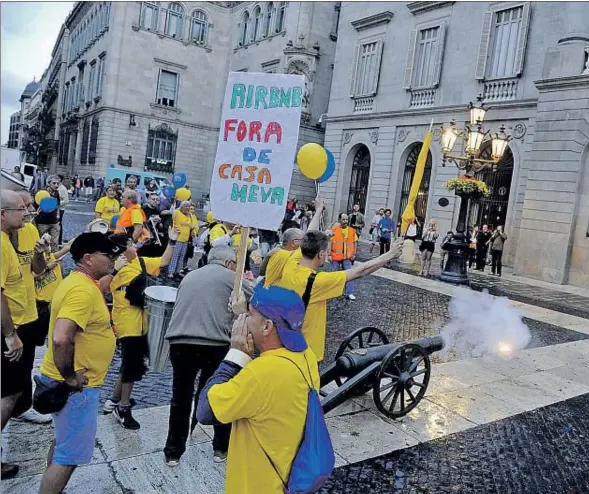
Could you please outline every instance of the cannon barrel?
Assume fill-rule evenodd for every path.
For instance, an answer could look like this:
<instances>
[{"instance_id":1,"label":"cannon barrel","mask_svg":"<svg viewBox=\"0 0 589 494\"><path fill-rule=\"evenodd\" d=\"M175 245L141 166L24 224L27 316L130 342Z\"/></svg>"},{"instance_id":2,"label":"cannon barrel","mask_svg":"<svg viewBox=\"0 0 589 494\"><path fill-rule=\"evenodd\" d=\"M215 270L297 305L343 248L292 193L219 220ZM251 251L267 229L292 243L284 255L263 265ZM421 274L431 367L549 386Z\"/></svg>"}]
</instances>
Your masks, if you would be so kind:
<instances>
[{"instance_id":1,"label":"cannon barrel","mask_svg":"<svg viewBox=\"0 0 589 494\"><path fill-rule=\"evenodd\" d=\"M391 351L395 350L404 345L404 343L393 343L369 348L362 348L349 351L345 353L337 359L336 364L337 371L342 375L346 377L352 377L376 362L381 362ZM411 343L418 345L423 348L428 355L443 349L444 345L443 338L440 335L424 337Z\"/></svg>"}]
</instances>

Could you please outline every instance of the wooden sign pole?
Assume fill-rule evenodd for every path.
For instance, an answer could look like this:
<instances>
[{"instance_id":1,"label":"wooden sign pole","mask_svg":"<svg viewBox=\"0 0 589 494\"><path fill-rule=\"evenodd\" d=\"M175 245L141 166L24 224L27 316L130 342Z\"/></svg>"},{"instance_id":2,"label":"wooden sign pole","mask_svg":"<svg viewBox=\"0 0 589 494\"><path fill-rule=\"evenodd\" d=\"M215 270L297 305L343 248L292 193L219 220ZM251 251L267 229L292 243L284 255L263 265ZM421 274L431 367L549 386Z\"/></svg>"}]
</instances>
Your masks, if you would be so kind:
<instances>
[{"instance_id":1,"label":"wooden sign pole","mask_svg":"<svg viewBox=\"0 0 589 494\"><path fill-rule=\"evenodd\" d=\"M237 301L239 297L241 290L245 264L247 254L249 239L250 227L240 227L240 242L239 249L237 255L237 261L236 272L233 290L234 296L234 300Z\"/></svg>"}]
</instances>

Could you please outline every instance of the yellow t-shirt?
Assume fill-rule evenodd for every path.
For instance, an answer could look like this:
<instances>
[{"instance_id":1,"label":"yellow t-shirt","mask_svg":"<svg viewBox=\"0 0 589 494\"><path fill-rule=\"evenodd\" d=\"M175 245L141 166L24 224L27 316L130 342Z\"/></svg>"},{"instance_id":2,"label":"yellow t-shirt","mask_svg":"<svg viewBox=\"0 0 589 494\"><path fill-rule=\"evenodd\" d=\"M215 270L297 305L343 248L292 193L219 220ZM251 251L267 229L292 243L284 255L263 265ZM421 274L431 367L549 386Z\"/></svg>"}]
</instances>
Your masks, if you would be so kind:
<instances>
[{"instance_id":1,"label":"yellow t-shirt","mask_svg":"<svg viewBox=\"0 0 589 494\"><path fill-rule=\"evenodd\" d=\"M25 301L27 309L27 318L29 322L38 319L38 314L36 306L35 283L32 270L32 262L34 255L34 249L35 245L40 238L37 228L31 223L25 223L23 227L18 230L18 250L16 251L23 275L23 279L26 289L26 297Z\"/></svg>"},{"instance_id":2,"label":"yellow t-shirt","mask_svg":"<svg viewBox=\"0 0 589 494\"><path fill-rule=\"evenodd\" d=\"M228 233L228 231L222 223L218 223L211 229L209 234L209 238L211 245L212 245L214 241L222 237Z\"/></svg>"},{"instance_id":3,"label":"yellow t-shirt","mask_svg":"<svg viewBox=\"0 0 589 494\"><path fill-rule=\"evenodd\" d=\"M23 278L23 273L15 250L10 241L9 237L5 232L1 232L1 254L2 262L0 267L1 289L6 298L10 312L12 321L15 326L19 326L33 321L37 318L36 307L35 308L35 317L31 317L32 313L29 309L27 301L27 288Z\"/></svg>"},{"instance_id":4,"label":"yellow t-shirt","mask_svg":"<svg viewBox=\"0 0 589 494\"><path fill-rule=\"evenodd\" d=\"M115 346L115 337L110 324L110 315L103 295L96 283L84 274L73 271L59 285L52 299L48 341L53 341L53 333L57 319L68 319L76 323L80 329L75 335L74 344L75 348L74 367L76 371L82 368L87 368L88 387L98 387L102 385L114 354ZM54 363L52 343L48 348L39 371L44 375L59 381L64 380Z\"/></svg>"},{"instance_id":5,"label":"yellow t-shirt","mask_svg":"<svg viewBox=\"0 0 589 494\"><path fill-rule=\"evenodd\" d=\"M306 417L309 388L307 382L318 389L319 379L315 356L310 349L299 353L282 348L265 352L251 362L230 381L213 386L208 393L208 399L216 418L223 423L232 423L226 474L225 494L268 494L284 492L283 484L266 455L270 457L283 479L288 478L292 462L301 441ZM277 356L284 356L293 362L288 361ZM305 381L300 371L305 375Z\"/></svg>"},{"instance_id":6,"label":"yellow t-shirt","mask_svg":"<svg viewBox=\"0 0 589 494\"><path fill-rule=\"evenodd\" d=\"M191 234L196 235L199 229L197 221L195 216L191 214L187 215L183 214L180 210L176 210L174 214L173 221L173 226L179 229L180 233L178 239L179 242L189 242Z\"/></svg>"},{"instance_id":7,"label":"yellow t-shirt","mask_svg":"<svg viewBox=\"0 0 589 494\"><path fill-rule=\"evenodd\" d=\"M233 248L238 251L240 244L241 238L241 234L240 232L233 234ZM248 237L248 250L251 246L253 241L251 237Z\"/></svg>"},{"instance_id":8,"label":"yellow t-shirt","mask_svg":"<svg viewBox=\"0 0 589 494\"><path fill-rule=\"evenodd\" d=\"M343 239L344 237L344 257L348 256L347 255L347 243L349 232L349 227L344 227L346 228L341 228ZM355 236L354 241L358 242L358 238L357 231L354 236Z\"/></svg>"},{"instance_id":9,"label":"yellow t-shirt","mask_svg":"<svg viewBox=\"0 0 589 494\"><path fill-rule=\"evenodd\" d=\"M317 274L312 288L311 295L304 319L302 331L306 341L317 357L317 361L321 362L324 358L327 314L327 300L341 296L344 291L347 276L345 271L337 272L321 272ZM291 257L284 268L282 278L276 285L295 291L302 297L305 291L309 277L314 271L310 268L301 266L297 263L292 262L292 258L296 253Z\"/></svg>"},{"instance_id":10,"label":"yellow t-shirt","mask_svg":"<svg viewBox=\"0 0 589 494\"><path fill-rule=\"evenodd\" d=\"M59 263L56 263L56 266L51 270L46 270L42 273L34 277L36 296L37 301L51 302L57 288L63 279L61 267ZM55 261L55 256L51 253L46 261L48 262Z\"/></svg>"},{"instance_id":11,"label":"yellow t-shirt","mask_svg":"<svg viewBox=\"0 0 589 494\"><path fill-rule=\"evenodd\" d=\"M140 307L132 306L125 296L127 292L119 289L130 284L132 280L141 274L141 266L138 257L136 257L118 272L111 282L110 286L113 297L112 317L117 337L120 338L131 336L141 336L147 328L143 328L143 311ZM162 257L155 258L143 257L145 264L147 273L152 276L159 275Z\"/></svg>"},{"instance_id":12,"label":"yellow t-shirt","mask_svg":"<svg viewBox=\"0 0 589 494\"><path fill-rule=\"evenodd\" d=\"M120 209L121 209L119 201L115 198L110 198L105 196L98 200L95 206L95 212L100 214L100 218L106 220L111 228L111 221L114 216L119 213Z\"/></svg>"},{"instance_id":13,"label":"yellow t-shirt","mask_svg":"<svg viewBox=\"0 0 589 494\"><path fill-rule=\"evenodd\" d=\"M268 287L274 285L281 279L284 268L293 254L293 251L289 251L281 248L272 255L269 260L266 267L266 272L264 280L264 287Z\"/></svg>"}]
</instances>

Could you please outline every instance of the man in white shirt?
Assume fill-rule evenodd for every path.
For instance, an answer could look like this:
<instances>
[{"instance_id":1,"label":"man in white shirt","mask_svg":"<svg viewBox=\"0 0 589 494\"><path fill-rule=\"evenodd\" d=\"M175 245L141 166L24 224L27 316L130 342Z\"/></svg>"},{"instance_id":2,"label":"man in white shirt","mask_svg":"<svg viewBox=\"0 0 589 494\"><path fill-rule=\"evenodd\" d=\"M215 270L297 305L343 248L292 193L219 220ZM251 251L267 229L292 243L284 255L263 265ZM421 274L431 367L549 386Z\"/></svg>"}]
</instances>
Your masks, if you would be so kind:
<instances>
[{"instance_id":1,"label":"man in white shirt","mask_svg":"<svg viewBox=\"0 0 589 494\"><path fill-rule=\"evenodd\" d=\"M60 182L58 188L58 192L60 199L59 223L60 225L59 242L60 246L63 245L63 218L65 211L65 205L69 202L69 198L67 188L63 184L64 176L60 174L58 175Z\"/></svg>"}]
</instances>

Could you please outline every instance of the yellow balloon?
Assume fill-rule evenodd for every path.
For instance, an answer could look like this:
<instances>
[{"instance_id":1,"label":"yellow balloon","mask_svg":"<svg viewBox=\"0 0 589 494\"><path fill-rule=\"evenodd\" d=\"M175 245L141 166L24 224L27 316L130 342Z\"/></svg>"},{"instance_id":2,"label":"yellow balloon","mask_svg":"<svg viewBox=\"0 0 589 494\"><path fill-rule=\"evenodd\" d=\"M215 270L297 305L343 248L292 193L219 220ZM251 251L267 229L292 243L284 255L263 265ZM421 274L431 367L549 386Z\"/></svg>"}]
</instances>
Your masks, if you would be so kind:
<instances>
[{"instance_id":1,"label":"yellow balloon","mask_svg":"<svg viewBox=\"0 0 589 494\"><path fill-rule=\"evenodd\" d=\"M314 143L308 143L302 146L297 154L297 163L301 173L308 178L315 180L321 177L327 169L328 156L325 150L321 145Z\"/></svg>"},{"instance_id":2,"label":"yellow balloon","mask_svg":"<svg viewBox=\"0 0 589 494\"><path fill-rule=\"evenodd\" d=\"M189 189L182 187L183 188L178 188L175 195L178 200L182 201L186 201L190 200L191 196L191 193Z\"/></svg>"},{"instance_id":3,"label":"yellow balloon","mask_svg":"<svg viewBox=\"0 0 589 494\"><path fill-rule=\"evenodd\" d=\"M42 200L50 196L49 192L45 190L40 190L42 191L38 191L35 195L35 202L38 206L40 204Z\"/></svg>"}]
</instances>

